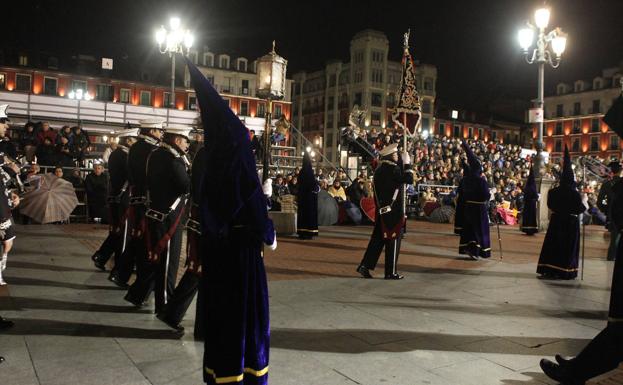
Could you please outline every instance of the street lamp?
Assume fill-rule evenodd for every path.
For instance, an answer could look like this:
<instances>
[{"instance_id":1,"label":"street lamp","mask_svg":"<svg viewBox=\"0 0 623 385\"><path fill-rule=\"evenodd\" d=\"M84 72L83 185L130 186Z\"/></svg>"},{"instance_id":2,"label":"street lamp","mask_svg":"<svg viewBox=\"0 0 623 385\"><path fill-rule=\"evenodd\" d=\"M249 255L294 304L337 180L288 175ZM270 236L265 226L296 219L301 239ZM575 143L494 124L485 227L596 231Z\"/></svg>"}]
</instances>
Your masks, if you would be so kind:
<instances>
[{"instance_id":1,"label":"street lamp","mask_svg":"<svg viewBox=\"0 0 623 385\"><path fill-rule=\"evenodd\" d=\"M272 104L272 100L280 100L284 98L285 94L287 60L280 56L275 51L275 41L273 41L272 51L257 60L257 71L256 75L257 89L257 97L268 101L268 107L265 116L264 142L263 177L264 182L268 178L271 156L270 152L271 142L271 126Z\"/></svg>"},{"instance_id":2,"label":"street lamp","mask_svg":"<svg viewBox=\"0 0 623 385\"><path fill-rule=\"evenodd\" d=\"M174 109L175 105L175 54L180 53L187 56L195 38L189 30L184 31L181 27L181 20L177 17L172 17L169 22L169 30L162 26L159 28L155 35L156 41L158 44L160 53L164 54L168 53L171 58L172 63L171 70L171 93L169 107Z\"/></svg>"},{"instance_id":3,"label":"street lamp","mask_svg":"<svg viewBox=\"0 0 623 385\"><path fill-rule=\"evenodd\" d=\"M556 28L546 34L545 30L549 24L550 12L549 8L541 8L536 10L534 17L536 27L527 22L526 28L520 30L518 34L519 43L525 55L526 60L529 64L538 63L538 86L537 107L540 112L538 122L538 136L536 146L537 154L534 164L539 176L542 172L543 160L542 154L543 146L543 126L544 86L544 72L545 64L548 63L552 68L556 68L560 65L561 57L566 48L567 36L560 28ZM531 52L531 48L535 42L535 34L537 35L536 46Z\"/></svg>"}]
</instances>

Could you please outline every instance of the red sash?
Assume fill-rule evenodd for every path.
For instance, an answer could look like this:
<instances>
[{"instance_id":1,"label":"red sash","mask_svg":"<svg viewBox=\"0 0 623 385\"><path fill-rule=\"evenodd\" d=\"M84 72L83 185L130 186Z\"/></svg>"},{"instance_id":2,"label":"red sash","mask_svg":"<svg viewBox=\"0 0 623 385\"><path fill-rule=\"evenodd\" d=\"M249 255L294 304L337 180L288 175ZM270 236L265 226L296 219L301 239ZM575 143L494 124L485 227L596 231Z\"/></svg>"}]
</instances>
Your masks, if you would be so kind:
<instances>
[{"instance_id":1,"label":"red sash","mask_svg":"<svg viewBox=\"0 0 623 385\"><path fill-rule=\"evenodd\" d=\"M392 228L388 228L385 224L383 220L383 216L379 215L380 219L382 232L382 236L384 240L394 240L401 236L402 230L406 222L406 217L403 217L401 221Z\"/></svg>"},{"instance_id":2,"label":"red sash","mask_svg":"<svg viewBox=\"0 0 623 385\"><path fill-rule=\"evenodd\" d=\"M171 226L161 239L158 240L155 244L151 242L151 237L149 231L145 231L145 241L147 248L147 257L149 262L154 263L159 263L159 258L161 253L166 250L169 241L177 229L179 225L184 212L185 212L185 207L181 207L180 211L173 222Z\"/></svg>"}]
</instances>

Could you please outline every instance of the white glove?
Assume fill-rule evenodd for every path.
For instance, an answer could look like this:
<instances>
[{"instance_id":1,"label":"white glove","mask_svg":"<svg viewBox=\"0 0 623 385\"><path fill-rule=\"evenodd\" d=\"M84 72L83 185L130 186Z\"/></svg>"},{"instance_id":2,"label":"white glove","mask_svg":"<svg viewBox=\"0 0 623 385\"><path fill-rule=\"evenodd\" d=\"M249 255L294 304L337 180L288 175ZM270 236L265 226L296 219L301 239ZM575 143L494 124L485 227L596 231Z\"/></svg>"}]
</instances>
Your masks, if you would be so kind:
<instances>
[{"instance_id":1,"label":"white glove","mask_svg":"<svg viewBox=\"0 0 623 385\"><path fill-rule=\"evenodd\" d=\"M269 247L271 251L275 251L277 248L277 241L276 232L275 235L273 243L269 246Z\"/></svg>"},{"instance_id":2,"label":"white glove","mask_svg":"<svg viewBox=\"0 0 623 385\"><path fill-rule=\"evenodd\" d=\"M272 184L272 180L273 179L269 178L264 181L262 188L264 195L269 198L271 197L273 193Z\"/></svg>"},{"instance_id":3,"label":"white glove","mask_svg":"<svg viewBox=\"0 0 623 385\"><path fill-rule=\"evenodd\" d=\"M409 154L406 151L402 153L402 160L403 164L411 164L411 159Z\"/></svg>"}]
</instances>

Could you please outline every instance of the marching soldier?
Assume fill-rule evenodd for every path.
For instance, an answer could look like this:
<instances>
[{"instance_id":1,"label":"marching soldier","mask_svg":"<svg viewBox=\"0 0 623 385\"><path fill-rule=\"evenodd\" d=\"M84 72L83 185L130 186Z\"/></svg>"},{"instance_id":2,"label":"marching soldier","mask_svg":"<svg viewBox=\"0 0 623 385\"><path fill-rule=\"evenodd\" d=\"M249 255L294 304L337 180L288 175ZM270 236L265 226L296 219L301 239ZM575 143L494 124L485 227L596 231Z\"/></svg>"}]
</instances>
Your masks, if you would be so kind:
<instances>
[{"instance_id":1,"label":"marching soldier","mask_svg":"<svg viewBox=\"0 0 623 385\"><path fill-rule=\"evenodd\" d=\"M146 167L148 156L159 144L163 134L162 127L163 119L147 119L140 121L140 131L137 142L130 149L128 155L128 179L130 190L130 207L128 213L129 234L130 238L125 250L119 262L117 283L127 284L135 264L137 269L137 281L143 273L147 264L147 251L145 245L144 236L146 228L146 221L145 216L147 200L146 191ZM132 286L125 297L125 299L137 306L142 306L147 296L141 297L135 295Z\"/></svg>"},{"instance_id":2,"label":"marching soldier","mask_svg":"<svg viewBox=\"0 0 623 385\"><path fill-rule=\"evenodd\" d=\"M200 279L202 274L200 256L203 249L203 242L199 207L203 176L205 171L206 163L205 147L201 147L193 158L191 173L191 191L190 216L186 224L187 233L187 249L186 270L175 290L168 300L164 310L157 315L159 319L174 329L183 330L180 324L199 288ZM203 328L202 313L197 311L194 333L195 339L203 339ZM197 301L197 310L202 307L202 295L200 291Z\"/></svg>"},{"instance_id":3,"label":"marching soldier","mask_svg":"<svg viewBox=\"0 0 623 385\"><path fill-rule=\"evenodd\" d=\"M2 277L2 273L6 268L7 264L8 254L12 248L15 236L13 228L13 222L11 210L19 205L19 196L9 189L8 185L12 183L13 179L20 171L19 167L4 153L0 152L0 162L2 162L0 169L0 240L2 248L2 253L0 257L0 286L7 285ZM8 122L10 121L6 113L8 105L0 105L0 137L4 137L9 126Z\"/></svg>"},{"instance_id":4,"label":"marching soldier","mask_svg":"<svg viewBox=\"0 0 623 385\"><path fill-rule=\"evenodd\" d=\"M140 276L132 287L135 298L144 301L151 291L155 289L155 310L158 315L163 311L168 299L174 292L181 250L183 223L186 202L190 189L189 162L186 156L190 142L189 135L191 127L170 126L165 128L163 140L159 148L152 152L147 160L146 173L148 208L146 213L147 221L147 227L146 238L148 266L144 275Z\"/></svg>"},{"instance_id":5,"label":"marching soldier","mask_svg":"<svg viewBox=\"0 0 623 385\"><path fill-rule=\"evenodd\" d=\"M397 273L397 262L400 250L401 237L406 218L404 210L403 197L400 190L403 184L413 184L413 173L410 156L407 152L402 153L403 170L398 164L398 144L392 144L382 149L379 153L382 159L380 164L375 172L373 181L376 203L376 217L375 226L365 254L357 270L364 278L373 278L369 271L375 268L383 248L385 248L385 279L392 280L398 280L404 277Z\"/></svg>"},{"instance_id":6,"label":"marching soldier","mask_svg":"<svg viewBox=\"0 0 623 385\"><path fill-rule=\"evenodd\" d=\"M118 267L120 259L125 247L127 231L127 213L129 205L129 195L127 171L127 161L129 149L136 142L139 129L129 129L118 135L119 143L116 149L110 154L108 163L109 185L107 201L109 216L109 234L98 250L92 257L95 267L104 271L106 262L114 255L115 266L111 272L109 280L121 286L125 286L126 282L120 281Z\"/></svg>"}]
</instances>

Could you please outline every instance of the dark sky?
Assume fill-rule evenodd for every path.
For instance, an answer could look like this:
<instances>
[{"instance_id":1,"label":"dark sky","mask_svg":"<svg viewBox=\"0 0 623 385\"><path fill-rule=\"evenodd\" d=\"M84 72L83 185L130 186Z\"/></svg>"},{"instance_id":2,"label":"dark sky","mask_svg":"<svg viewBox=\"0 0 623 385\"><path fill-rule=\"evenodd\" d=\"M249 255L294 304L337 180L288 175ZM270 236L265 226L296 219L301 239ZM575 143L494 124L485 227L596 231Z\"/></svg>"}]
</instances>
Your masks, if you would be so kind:
<instances>
[{"instance_id":1,"label":"dark sky","mask_svg":"<svg viewBox=\"0 0 623 385\"><path fill-rule=\"evenodd\" d=\"M386 32L390 41L390 58L399 60L403 32L410 27L412 31L412 53L418 61L434 64L438 67L438 95L446 104L481 108L503 88L530 99L536 91L536 66L525 64L516 40L517 31L543 1L523 0L431 0L427 1L361 0L274 1L208 0L153 1L137 0L82 1L68 0L33 1L23 0L9 7L10 14L22 16L4 18L2 45L72 53L80 52L113 57L128 55L140 64L160 56L155 49L154 32L156 27L166 22L171 14L179 15L197 34L197 45L207 45L214 51L244 56L253 59L267 52L273 39L277 39L277 51L289 60L289 74L299 70L315 70L321 68L326 60L334 58L348 60L349 41L356 32L366 28L373 28ZM601 68L617 65L623 58L623 0L553 0L547 2L552 8L551 26L559 26L569 33L568 48L560 69L546 71L546 87L551 90L559 79L593 78Z\"/></svg>"}]
</instances>

